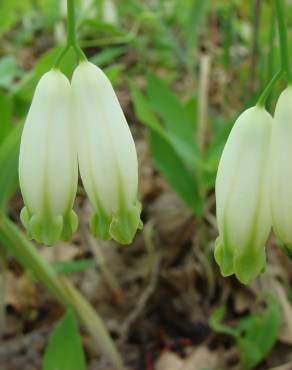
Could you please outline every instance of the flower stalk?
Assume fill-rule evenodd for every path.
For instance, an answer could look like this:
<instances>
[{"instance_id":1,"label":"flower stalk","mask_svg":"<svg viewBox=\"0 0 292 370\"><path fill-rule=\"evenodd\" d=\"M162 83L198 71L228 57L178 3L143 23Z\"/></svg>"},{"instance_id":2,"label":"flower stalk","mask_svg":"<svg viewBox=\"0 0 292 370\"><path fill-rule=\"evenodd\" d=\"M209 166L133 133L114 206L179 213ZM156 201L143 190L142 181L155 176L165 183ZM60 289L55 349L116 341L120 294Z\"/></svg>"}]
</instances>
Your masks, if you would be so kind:
<instances>
[{"instance_id":1,"label":"flower stalk","mask_svg":"<svg viewBox=\"0 0 292 370\"><path fill-rule=\"evenodd\" d=\"M284 71L281 69L274 75L265 88L258 99L257 106L262 107L264 107L266 103L266 101L271 92L271 91L274 86L282 76Z\"/></svg>"},{"instance_id":2,"label":"flower stalk","mask_svg":"<svg viewBox=\"0 0 292 370\"><path fill-rule=\"evenodd\" d=\"M290 68L290 62L289 51L287 33L285 19L285 9L284 0L275 0L275 7L278 26L279 39L280 45L281 61L282 67L286 74L287 75L288 83L292 83L292 78Z\"/></svg>"},{"instance_id":3,"label":"flower stalk","mask_svg":"<svg viewBox=\"0 0 292 370\"><path fill-rule=\"evenodd\" d=\"M272 89L278 80L282 77L283 73L285 73L288 79L288 83L292 83L292 78L290 68L290 62L289 49L287 35L285 20L285 9L284 0L274 0L278 29L281 58L281 69L273 76L260 96L257 103L257 106L264 107L267 99ZM271 32L271 42L273 38L273 34Z\"/></svg>"},{"instance_id":4,"label":"flower stalk","mask_svg":"<svg viewBox=\"0 0 292 370\"><path fill-rule=\"evenodd\" d=\"M70 49L72 47L77 55L80 61L84 60L83 61L87 60L87 59L84 53L80 47L77 40L76 29L76 28L75 5L74 0L67 0L67 39L66 44L57 57L53 68L57 69L58 68L61 61L65 55Z\"/></svg>"}]
</instances>

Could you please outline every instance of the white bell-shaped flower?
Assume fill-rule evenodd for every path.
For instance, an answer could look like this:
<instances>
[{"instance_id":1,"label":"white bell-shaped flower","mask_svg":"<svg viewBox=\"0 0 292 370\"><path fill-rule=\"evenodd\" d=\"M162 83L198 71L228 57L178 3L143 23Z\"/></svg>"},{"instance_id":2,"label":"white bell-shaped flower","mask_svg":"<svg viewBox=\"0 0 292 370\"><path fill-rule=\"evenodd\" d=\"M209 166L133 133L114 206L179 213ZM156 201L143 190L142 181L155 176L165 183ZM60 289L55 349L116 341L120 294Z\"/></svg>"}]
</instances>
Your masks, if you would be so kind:
<instances>
[{"instance_id":1,"label":"white bell-shaped flower","mask_svg":"<svg viewBox=\"0 0 292 370\"><path fill-rule=\"evenodd\" d=\"M271 227L271 216L269 196L269 159L270 141L272 126L272 118L264 108L258 107L252 107L241 114L235 123L226 144L220 161L216 181L216 202L219 233L215 248L215 258L221 269L222 274L226 276L234 273L241 282L247 283L254 279L262 270L265 265L265 246Z\"/></svg>"},{"instance_id":2,"label":"white bell-shaped flower","mask_svg":"<svg viewBox=\"0 0 292 370\"><path fill-rule=\"evenodd\" d=\"M130 131L117 97L109 80L101 69L89 62L81 62L74 72L72 80L72 85L76 115L78 151L79 166L82 180L94 210L91 225L92 233L97 237L103 239L114 239L123 244L127 244L131 242L138 228L141 224L140 218L141 206L137 200L138 176L138 166L135 145Z\"/></svg>"},{"instance_id":3,"label":"white bell-shaped flower","mask_svg":"<svg viewBox=\"0 0 292 370\"><path fill-rule=\"evenodd\" d=\"M274 121L272 132L271 157L271 192L272 214L272 221L274 232L282 244L283 249L291 256L292 254L292 87L290 86L283 91L279 98L275 108Z\"/></svg>"},{"instance_id":4,"label":"white bell-shaped flower","mask_svg":"<svg viewBox=\"0 0 292 370\"><path fill-rule=\"evenodd\" d=\"M77 147L76 149L72 109L72 95L69 81L60 71L52 70L45 74L38 83L24 127L21 140L19 163L19 177L21 190L25 205L21 213L21 219L28 232L29 236L42 243L52 246L59 238L68 239L77 227L77 217L72 208L76 193L78 176Z\"/></svg>"}]
</instances>

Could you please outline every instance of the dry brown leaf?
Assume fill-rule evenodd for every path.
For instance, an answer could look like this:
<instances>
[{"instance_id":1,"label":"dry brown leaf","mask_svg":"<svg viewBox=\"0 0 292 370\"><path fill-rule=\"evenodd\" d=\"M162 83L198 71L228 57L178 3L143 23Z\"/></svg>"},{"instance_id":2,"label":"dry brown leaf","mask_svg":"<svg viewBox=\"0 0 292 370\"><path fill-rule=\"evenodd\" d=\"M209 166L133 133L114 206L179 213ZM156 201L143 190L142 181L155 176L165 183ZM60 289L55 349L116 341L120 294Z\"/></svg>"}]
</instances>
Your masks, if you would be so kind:
<instances>
[{"instance_id":1,"label":"dry brown leaf","mask_svg":"<svg viewBox=\"0 0 292 370\"><path fill-rule=\"evenodd\" d=\"M53 247L41 247L39 250L41 254L46 260L50 262L55 261L70 261L72 260L79 255L81 249L77 246L72 244L63 243L59 243Z\"/></svg>"},{"instance_id":2,"label":"dry brown leaf","mask_svg":"<svg viewBox=\"0 0 292 370\"><path fill-rule=\"evenodd\" d=\"M167 190L159 196L151 206L149 210L150 219L153 219L154 224L157 229L162 240L173 245L181 245L187 240L189 240L193 234L194 228L192 212L188 209L180 198L171 190Z\"/></svg>"},{"instance_id":3,"label":"dry brown leaf","mask_svg":"<svg viewBox=\"0 0 292 370\"><path fill-rule=\"evenodd\" d=\"M185 359L181 359L177 354L170 352L165 352L161 355L156 363L155 370L198 370L203 368L207 368L214 369L219 367L220 359L219 352L211 351L205 346L201 346L195 350Z\"/></svg>"},{"instance_id":4,"label":"dry brown leaf","mask_svg":"<svg viewBox=\"0 0 292 370\"><path fill-rule=\"evenodd\" d=\"M203 346L201 346L192 353L184 363L181 369L179 370L192 370L206 368L214 369L219 367L219 353L214 351L210 351L207 347Z\"/></svg>"},{"instance_id":5,"label":"dry brown leaf","mask_svg":"<svg viewBox=\"0 0 292 370\"><path fill-rule=\"evenodd\" d=\"M256 302L253 295L247 290L238 290L234 292L234 299L235 311L238 313L242 313L249 310L254 306Z\"/></svg>"},{"instance_id":6,"label":"dry brown leaf","mask_svg":"<svg viewBox=\"0 0 292 370\"><path fill-rule=\"evenodd\" d=\"M28 305L29 307L35 300L36 290L35 285L31 283L31 282L25 274L19 277L15 276L12 272L8 272L5 279L5 305L11 305L14 309L19 310Z\"/></svg>"},{"instance_id":7,"label":"dry brown leaf","mask_svg":"<svg viewBox=\"0 0 292 370\"><path fill-rule=\"evenodd\" d=\"M184 362L177 354L170 352L165 352L161 354L157 361L155 366L155 370L181 370L182 367Z\"/></svg>"}]
</instances>

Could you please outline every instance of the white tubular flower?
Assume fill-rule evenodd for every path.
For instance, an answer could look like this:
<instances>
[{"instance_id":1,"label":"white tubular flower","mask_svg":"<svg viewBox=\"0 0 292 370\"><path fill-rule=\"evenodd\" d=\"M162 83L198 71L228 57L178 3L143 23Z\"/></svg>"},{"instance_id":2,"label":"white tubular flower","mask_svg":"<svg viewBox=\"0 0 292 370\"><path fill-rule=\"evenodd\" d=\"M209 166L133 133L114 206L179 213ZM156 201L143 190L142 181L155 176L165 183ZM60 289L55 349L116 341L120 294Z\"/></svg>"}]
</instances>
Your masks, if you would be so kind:
<instances>
[{"instance_id":1,"label":"white tubular flower","mask_svg":"<svg viewBox=\"0 0 292 370\"><path fill-rule=\"evenodd\" d=\"M274 122L272 132L271 159L271 192L272 214L272 221L274 232L282 244L284 250L291 256L292 252L292 87L289 87L283 91L278 100L275 111L274 118Z\"/></svg>"},{"instance_id":2,"label":"white tubular flower","mask_svg":"<svg viewBox=\"0 0 292 370\"><path fill-rule=\"evenodd\" d=\"M267 111L259 107L253 107L243 112L236 121L225 146L219 165L216 181L216 202L219 233L215 248L215 258L221 269L222 275L227 276L234 273L241 282L247 283L254 279L262 270L265 265L265 246L271 227L271 217L269 195L269 172L268 168L271 132L272 128L272 118Z\"/></svg>"},{"instance_id":3,"label":"white tubular flower","mask_svg":"<svg viewBox=\"0 0 292 370\"><path fill-rule=\"evenodd\" d=\"M21 213L21 219L28 232L29 236L42 243L52 246L59 238L68 239L77 227L77 217L72 208L77 189L78 171L77 152L74 135L74 126L72 122L72 95L69 80L60 72L55 70L46 73L38 83L24 127L21 140L19 163L19 177L21 190L25 205Z\"/></svg>"},{"instance_id":4,"label":"white tubular flower","mask_svg":"<svg viewBox=\"0 0 292 370\"><path fill-rule=\"evenodd\" d=\"M92 232L96 237L107 240L112 238L123 244L127 244L131 242L138 228L141 224L140 218L141 206L137 199L138 177L138 167L136 150L132 136L118 100L110 82L102 70L88 62L82 62L73 73L72 84L77 122L78 159L81 176L84 186L94 209L91 225Z\"/></svg>"}]
</instances>

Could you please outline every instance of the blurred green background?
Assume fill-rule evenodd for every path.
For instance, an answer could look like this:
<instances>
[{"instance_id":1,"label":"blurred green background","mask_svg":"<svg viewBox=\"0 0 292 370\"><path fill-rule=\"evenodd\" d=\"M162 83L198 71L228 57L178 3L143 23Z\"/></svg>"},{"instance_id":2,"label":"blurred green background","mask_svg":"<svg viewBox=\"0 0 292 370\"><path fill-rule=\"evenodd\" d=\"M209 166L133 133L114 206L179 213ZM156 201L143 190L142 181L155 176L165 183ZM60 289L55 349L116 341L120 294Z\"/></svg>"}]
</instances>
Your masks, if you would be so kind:
<instances>
[{"instance_id":1,"label":"blurred green background","mask_svg":"<svg viewBox=\"0 0 292 370\"><path fill-rule=\"evenodd\" d=\"M151 370L224 369L292 369L292 344L291 267L287 258L279 251L273 238L269 241L267 270L251 286L242 286L233 277L222 279L213 258L214 241L217 235L215 213L214 184L219 158L234 120L245 108L255 104L260 93L279 68L279 55L275 16L272 1L264 0L82 0L76 2L79 43L90 61L103 68L115 87L136 143L140 167L139 195L143 205L142 217L145 226L129 247L93 240L84 227L88 221L88 203L80 183L76 205L81 225L72 241L49 248L37 246L40 257L58 276L66 275L100 314L113 338L127 368ZM62 307L38 284L39 278L28 258L23 257L17 238L9 238L2 218L8 216L18 231L22 228L19 219L22 200L18 190L17 169L18 149L22 126L37 83L42 74L50 69L66 38L66 1L48 0L0 0L0 207L1 277L0 296L0 368L4 370L26 370L41 369L43 356L51 330L63 313ZM88 369L113 369L107 361L103 351L98 352L85 331L81 328L81 337ZM69 79L78 62L73 52L67 54L60 66ZM79 335L65 315L60 343ZM267 109L272 112L278 94L285 86L278 82L270 96ZM286 0L288 36L292 28L292 3ZM47 349L50 357L54 360L59 356ZM53 369L46 359L45 370ZM72 348L81 347L76 341ZM70 366L59 370L74 369Z\"/></svg>"}]
</instances>

